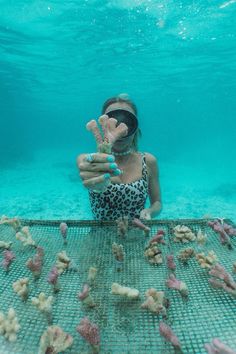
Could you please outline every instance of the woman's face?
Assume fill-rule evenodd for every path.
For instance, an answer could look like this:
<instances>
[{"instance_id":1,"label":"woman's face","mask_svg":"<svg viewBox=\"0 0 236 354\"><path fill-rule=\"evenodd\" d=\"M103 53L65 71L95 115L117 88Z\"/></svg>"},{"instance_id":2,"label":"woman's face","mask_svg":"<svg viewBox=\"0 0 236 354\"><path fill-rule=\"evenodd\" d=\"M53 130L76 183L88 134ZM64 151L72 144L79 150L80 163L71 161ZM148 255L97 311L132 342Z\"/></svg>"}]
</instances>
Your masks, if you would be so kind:
<instances>
[{"instance_id":1,"label":"woman's face","mask_svg":"<svg viewBox=\"0 0 236 354\"><path fill-rule=\"evenodd\" d=\"M135 133L131 135L115 142L113 146L113 149L119 152L120 151L125 151L129 149L132 144L134 137ZM104 114L106 114L111 111L118 109L123 109L128 111L135 115L135 113L131 106L128 104L124 102L117 102L108 106Z\"/></svg>"}]
</instances>

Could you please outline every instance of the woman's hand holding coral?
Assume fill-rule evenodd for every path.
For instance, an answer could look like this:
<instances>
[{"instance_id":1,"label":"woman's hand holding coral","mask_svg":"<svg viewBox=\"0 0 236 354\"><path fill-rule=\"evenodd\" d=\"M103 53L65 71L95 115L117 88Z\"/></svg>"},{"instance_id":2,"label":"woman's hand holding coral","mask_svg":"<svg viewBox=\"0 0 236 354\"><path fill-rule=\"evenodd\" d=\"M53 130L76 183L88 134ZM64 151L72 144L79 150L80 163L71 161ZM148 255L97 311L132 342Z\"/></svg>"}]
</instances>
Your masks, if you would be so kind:
<instances>
[{"instance_id":1,"label":"woman's hand holding coral","mask_svg":"<svg viewBox=\"0 0 236 354\"><path fill-rule=\"evenodd\" d=\"M80 176L83 182L83 184L86 188L101 192L105 189L110 182L111 176L117 176L121 174L121 170L117 168L117 164L115 163L115 159L113 155L102 153L94 153L92 154L83 154L78 157L77 162L78 167L80 172Z\"/></svg>"}]
</instances>

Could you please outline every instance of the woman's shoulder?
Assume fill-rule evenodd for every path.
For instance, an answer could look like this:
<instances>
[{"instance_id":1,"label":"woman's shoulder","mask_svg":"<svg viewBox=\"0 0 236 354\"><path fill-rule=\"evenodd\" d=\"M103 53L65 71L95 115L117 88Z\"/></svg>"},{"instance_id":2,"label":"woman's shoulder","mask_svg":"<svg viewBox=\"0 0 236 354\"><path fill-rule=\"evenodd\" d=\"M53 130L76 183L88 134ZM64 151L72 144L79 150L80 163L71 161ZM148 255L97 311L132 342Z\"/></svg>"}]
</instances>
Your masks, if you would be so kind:
<instances>
[{"instance_id":1,"label":"woman's shoulder","mask_svg":"<svg viewBox=\"0 0 236 354\"><path fill-rule=\"evenodd\" d=\"M148 176L150 177L155 175L158 174L158 168L157 159L153 154L145 152L144 154L147 168Z\"/></svg>"},{"instance_id":2,"label":"woman's shoulder","mask_svg":"<svg viewBox=\"0 0 236 354\"><path fill-rule=\"evenodd\" d=\"M156 164L157 163L157 159L153 154L146 152L142 154L145 156L146 163L151 166Z\"/></svg>"}]
</instances>

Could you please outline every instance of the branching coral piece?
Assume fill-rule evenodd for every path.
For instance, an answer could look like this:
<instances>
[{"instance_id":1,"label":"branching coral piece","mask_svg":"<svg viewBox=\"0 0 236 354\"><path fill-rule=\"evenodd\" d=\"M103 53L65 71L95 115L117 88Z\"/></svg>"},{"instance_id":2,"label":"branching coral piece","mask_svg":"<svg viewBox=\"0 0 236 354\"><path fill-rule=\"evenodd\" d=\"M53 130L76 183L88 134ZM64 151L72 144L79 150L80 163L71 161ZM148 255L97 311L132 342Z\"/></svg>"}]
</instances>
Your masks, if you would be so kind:
<instances>
[{"instance_id":1,"label":"branching coral piece","mask_svg":"<svg viewBox=\"0 0 236 354\"><path fill-rule=\"evenodd\" d=\"M210 269L213 265L217 263L218 259L216 253L215 255L214 251L209 251L207 256L205 253L199 253L195 256L199 264L202 268L206 268Z\"/></svg>"},{"instance_id":2,"label":"branching coral piece","mask_svg":"<svg viewBox=\"0 0 236 354\"><path fill-rule=\"evenodd\" d=\"M118 244L114 242L112 245L112 252L116 260L121 261L125 260L124 259L125 254L124 251L123 245L118 245Z\"/></svg>"},{"instance_id":3,"label":"branching coral piece","mask_svg":"<svg viewBox=\"0 0 236 354\"><path fill-rule=\"evenodd\" d=\"M93 133L94 136L97 144L98 151L102 153L106 153L110 154L111 152L112 147L115 142L116 141L126 135L128 130L127 126L123 123L119 124L120 125L116 126L117 122L117 120L113 118L110 118L106 115L104 115L99 118L99 124L100 124L102 128L103 136L95 120L91 120L91 121L87 123L86 128Z\"/></svg>"},{"instance_id":4,"label":"branching coral piece","mask_svg":"<svg viewBox=\"0 0 236 354\"><path fill-rule=\"evenodd\" d=\"M141 308L146 309L147 309L151 312L158 315L160 314L166 317L166 310L169 305L169 301L165 298L165 295L163 291L158 291L153 288L149 288L145 293L146 298L145 302L141 305Z\"/></svg>"},{"instance_id":5,"label":"branching coral piece","mask_svg":"<svg viewBox=\"0 0 236 354\"><path fill-rule=\"evenodd\" d=\"M53 292L56 293L60 290L60 286L58 281L59 275L58 269L54 266L51 270L48 275L47 281L51 284L53 288Z\"/></svg>"},{"instance_id":6,"label":"branching coral piece","mask_svg":"<svg viewBox=\"0 0 236 354\"><path fill-rule=\"evenodd\" d=\"M220 288L224 290L231 295L236 298L236 283L230 274L226 271L224 267L219 264L215 264L208 273L213 277L209 279L210 284L215 288Z\"/></svg>"},{"instance_id":7,"label":"branching coral piece","mask_svg":"<svg viewBox=\"0 0 236 354\"><path fill-rule=\"evenodd\" d=\"M199 245L204 245L206 243L207 239L207 235L203 233L201 229L199 229L197 233L197 235L196 240Z\"/></svg>"},{"instance_id":8,"label":"branching coral piece","mask_svg":"<svg viewBox=\"0 0 236 354\"><path fill-rule=\"evenodd\" d=\"M236 354L236 351L232 349L226 345L217 338L214 338L211 343L207 344L205 344L205 349L206 349L208 354Z\"/></svg>"},{"instance_id":9,"label":"branching coral piece","mask_svg":"<svg viewBox=\"0 0 236 354\"><path fill-rule=\"evenodd\" d=\"M39 278L41 274L43 263L43 261L44 251L42 247L37 247L37 251L33 258L30 258L26 263L26 267L31 271L33 275L35 280Z\"/></svg>"},{"instance_id":10,"label":"branching coral piece","mask_svg":"<svg viewBox=\"0 0 236 354\"><path fill-rule=\"evenodd\" d=\"M121 217L116 220L117 228L117 233L119 237L120 235L123 239L125 237L128 231L128 217Z\"/></svg>"},{"instance_id":11,"label":"branching coral piece","mask_svg":"<svg viewBox=\"0 0 236 354\"><path fill-rule=\"evenodd\" d=\"M174 256L172 255L167 255L167 265L168 269L175 271L174 270L176 269L176 265L174 261Z\"/></svg>"},{"instance_id":12,"label":"branching coral piece","mask_svg":"<svg viewBox=\"0 0 236 354\"><path fill-rule=\"evenodd\" d=\"M165 234L166 233L162 230L159 230L155 236L154 234L154 236L149 242L149 244L151 244L155 242L156 243L166 244L166 243L163 238Z\"/></svg>"},{"instance_id":13,"label":"branching coral piece","mask_svg":"<svg viewBox=\"0 0 236 354\"><path fill-rule=\"evenodd\" d=\"M14 230L17 231L21 228L21 224L19 218L16 217L12 218L8 218L7 216L3 215L0 220L0 225L3 224L8 225L12 227L13 227Z\"/></svg>"},{"instance_id":14,"label":"branching coral piece","mask_svg":"<svg viewBox=\"0 0 236 354\"><path fill-rule=\"evenodd\" d=\"M111 294L118 295L126 297L130 299L137 299L139 296L139 291L136 289L123 286L117 283L113 283L111 289Z\"/></svg>"},{"instance_id":15,"label":"branching coral piece","mask_svg":"<svg viewBox=\"0 0 236 354\"><path fill-rule=\"evenodd\" d=\"M224 218L217 218L216 220L210 221L209 220L208 224L213 230L218 231L222 229L220 228L219 227L219 223L222 226L224 231L230 236L236 236L236 228L234 228L230 225L224 222Z\"/></svg>"},{"instance_id":16,"label":"branching coral piece","mask_svg":"<svg viewBox=\"0 0 236 354\"><path fill-rule=\"evenodd\" d=\"M236 228L234 228L230 225L224 222L223 225L223 227L226 233L230 236L236 236Z\"/></svg>"},{"instance_id":17,"label":"branching coral piece","mask_svg":"<svg viewBox=\"0 0 236 354\"><path fill-rule=\"evenodd\" d=\"M1 264L4 269L5 269L7 273L12 262L15 258L15 256L13 252L7 250L3 252L4 258Z\"/></svg>"},{"instance_id":18,"label":"branching coral piece","mask_svg":"<svg viewBox=\"0 0 236 354\"><path fill-rule=\"evenodd\" d=\"M86 126L87 130L92 132L92 134L93 134L97 144L97 146L100 146L103 142L103 138L102 136L99 128L96 121L94 120L92 120L88 122Z\"/></svg>"},{"instance_id":19,"label":"branching coral piece","mask_svg":"<svg viewBox=\"0 0 236 354\"><path fill-rule=\"evenodd\" d=\"M159 265L163 263L162 251L157 247L157 242L154 242L150 244L145 248L145 250L144 254L146 258L147 256L148 261L150 264L154 264Z\"/></svg>"},{"instance_id":20,"label":"branching coral piece","mask_svg":"<svg viewBox=\"0 0 236 354\"><path fill-rule=\"evenodd\" d=\"M29 293L29 287L28 289L29 283L29 279L27 278L22 278L13 283L13 290L20 296L23 301L27 300Z\"/></svg>"},{"instance_id":21,"label":"branching coral piece","mask_svg":"<svg viewBox=\"0 0 236 354\"><path fill-rule=\"evenodd\" d=\"M117 127L117 120L114 118L110 118L106 115L103 115L99 117L99 122L102 128L104 136L103 145L105 141L106 142L110 143L112 145L118 140L126 135L128 131L128 127L123 123L120 123Z\"/></svg>"},{"instance_id":22,"label":"branching coral piece","mask_svg":"<svg viewBox=\"0 0 236 354\"><path fill-rule=\"evenodd\" d=\"M33 305L36 306L37 309L45 315L46 315L49 324L53 323L52 322L52 305L54 301L54 300L53 296L46 297L45 293L41 292L38 297L39 298L33 297L31 300Z\"/></svg>"},{"instance_id":23,"label":"branching coral piece","mask_svg":"<svg viewBox=\"0 0 236 354\"><path fill-rule=\"evenodd\" d=\"M223 245L227 245L229 249L232 249L232 245L231 243L230 236L236 235L236 229L233 228L229 225L225 223L224 223L223 219L216 219L218 220L210 221L209 220L208 224L214 231L218 233L220 237L220 241Z\"/></svg>"},{"instance_id":24,"label":"branching coral piece","mask_svg":"<svg viewBox=\"0 0 236 354\"><path fill-rule=\"evenodd\" d=\"M69 269L70 264L71 260L67 255L65 251L63 251L57 254L56 267L58 270L59 274L62 274L65 270Z\"/></svg>"},{"instance_id":25,"label":"branching coral piece","mask_svg":"<svg viewBox=\"0 0 236 354\"><path fill-rule=\"evenodd\" d=\"M81 319L80 323L76 328L78 332L91 346L93 353L99 353L100 347L100 335L98 326L90 321L86 316L85 318Z\"/></svg>"},{"instance_id":26,"label":"branching coral piece","mask_svg":"<svg viewBox=\"0 0 236 354\"><path fill-rule=\"evenodd\" d=\"M112 252L115 258L116 262L116 270L118 271L122 270L123 266L123 263L125 255L124 249L122 244L118 245L118 244L114 242L112 245Z\"/></svg>"},{"instance_id":27,"label":"branching coral piece","mask_svg":"<svg viewBox=\"0 0 236 354\"><path fill-rule=\"evenodd\" d=\"M190 228L184 225L178 225L173 229L175 237L174 240L176 242L188 243L187 242L195 241L196 237L194 233L192 232Z\"/></svg>"},{"instance_id":28,"label":"branching coral piece","mask_svg":"<svg viewBox=\"0 0 236 354\"><path fill-rule=\"evenodd\" d=\"M25 226L21 228L21 231L17 232L16 235L16 239L20 241L21 241L24 246L34 246L35 248L36 244L35 242L32 238L32 236L31 234L28 226Z\"/></svg>"},{"instance_id":29,"label":"branching coral piece","mask_svg":"<svg viewBox=\"0 0 236 354\"><path fill-rule=\"evenodd\" d=\"M68 227L66 223L62 222L60 225L60 231L64 241L64 245L68 244L67 243L67 237Z\"/></svg>"},{"instance_id":30,"label":"branching coral piece","mask_svg":"<svg viewBox=\"0 0 236 354\"><path fill-rule=\"evenodd\" d=\"M116 140L120 139L127 134L128 128L124 123L120 123L117 127L117 120L113 118L110 118L106 115L104 115L99 118L99 122L102 128L103 136L102 135L96 121L92 120L86 124L86 128L93 133L96 141L97 145L98 152L102 153L111 154L112 152L112 147ZM104 179L104 181L100 183L97 189L98 192L102 192L111 182L110 178Z\"/></svg>"},{"instance_id":31,"label":"branching coral piece","mask_svg":"<svg viewBox=\"0 0 236 354\"><path fill-rule=\"evenodd\" d=\"M188 295L188 289L186 283L182 281L177 279L173 274L170 274L169 279L166 280L166 286L171 289L178 290L182 297L187 297Z\"/></svg>"},{"instance_id":32,"label":"branching coral piece","mask_svg":"<svg viewBox=\"0 0 236 354\"><path fill-rule=\"evenodd\" d=\"M0 241L0 248L3 249L9 250L11 248L12 242L8 242Z\"/></svg>"},{"instance_id":33,"label":"branching coral piece","mask_svg":"<svg viewBox=\"0 0 236 354\"><path fill-rule=\"evenodd\" d=\"M92 308L96 306L92 297L90 294L90 290L91 290L89 286L87 285L89 284L85 284L83 288L82 293L81 291L78 295L78 298L82 301L84 305L90 308Z\"/></svg>"},{"instance_id":34,"label":"branching coral piece","mask_svg":"<svg viewBox=\"0 0 236 354\"><path fill-rule=\"evenodd\" d=\"M151 229L142 223L141 220L137 219L139 218L134 218L132 221L132 223L133 225L141 230L143 230L145 235L148 236L150 232Z\"/></svg>"},{"instance_id":35,"label":"branching coral piece","mask_svg":"<svg viewBox=\"0 0 236 354\"><path fill-rule=\"evenodd\" d=\"M195 253L194 249L192 248L188 248L180 250L179 255L178 253L178 257L179 261L183 263L183 264L187 264L190 258L194 257Z\"/></svg>"},{"instance_id":36,"label":"branching coral piece","mask_svg":"<svg viewBox=\"0 0 236 354\"><path fill-rule=\"evenodd\" d=\"M63 331L60 327L56 326L50 326L46 330L41 337L40 341L39 354L57 354L63 352L71 346L73 342L73 337L68 334L64 332Z\"/></svg>"},{"instance_id":37,"label":"branching coral piece","mask_svg":"<svg viewBox=\"0 0 236 354\"><path fill-rule=\"evenodd\" d=\"M166 341L167 341L172 344L173 348L179 352L177 353L182 353L181 349L181 345L179 340L178 338L173 331L170 326L169 326L163 322L160 322L159 327L159 329L160 335L164 337Z\"/></svg>"},{"instance_id":38,"label":"branching coral piece","mask_svg":"<svg viewBox=\"0 0 236 354\"><path fill-rule=\"evenodd\" d=\"M0 334L4 336L8 341L12 342L16 341L17 337L17 333L20 329L20 326L14 310L13 308L9 308L8 312L9 313L5 316L3 312L0 312Z\"/></svg>"},{"instance_id":39,"label":"branching coral piece","mask_svg":"<svg viewBox=\"0 0 236 354\"><path fill-rule=\"evenodd\" d=\"M94 267L90 267L89 270L87 279L89 284L93 284L94 281L97 275L97 270L98 272L97 268Z\"/></svg>"}]
</instances>

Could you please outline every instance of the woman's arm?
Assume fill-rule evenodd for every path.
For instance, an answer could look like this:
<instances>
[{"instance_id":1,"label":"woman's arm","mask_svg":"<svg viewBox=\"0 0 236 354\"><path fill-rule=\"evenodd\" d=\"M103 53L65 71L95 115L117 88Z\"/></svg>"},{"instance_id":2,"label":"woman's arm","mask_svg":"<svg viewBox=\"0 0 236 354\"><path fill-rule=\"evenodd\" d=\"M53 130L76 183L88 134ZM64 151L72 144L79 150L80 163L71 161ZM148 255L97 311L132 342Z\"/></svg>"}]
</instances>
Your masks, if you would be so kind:
<instances>
[{"instance_id":1,"label":"woman's arm","mask_svg":"<svg viewBox=\"0 0 236 354\"><path fill-rule=\"evenodd\" d=\"M161 196L159 180L159 173L157 163L157 159L151 154L147 153L145 154L148 173L148 189L150 202L150 206L148 209L144 209L141 213L140 217L143 218L148 219L158 215L162 207L161 202ZM150 217L147 217L149 213Z\"/></svg>"}]
</instances>

